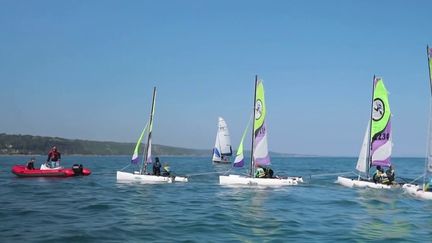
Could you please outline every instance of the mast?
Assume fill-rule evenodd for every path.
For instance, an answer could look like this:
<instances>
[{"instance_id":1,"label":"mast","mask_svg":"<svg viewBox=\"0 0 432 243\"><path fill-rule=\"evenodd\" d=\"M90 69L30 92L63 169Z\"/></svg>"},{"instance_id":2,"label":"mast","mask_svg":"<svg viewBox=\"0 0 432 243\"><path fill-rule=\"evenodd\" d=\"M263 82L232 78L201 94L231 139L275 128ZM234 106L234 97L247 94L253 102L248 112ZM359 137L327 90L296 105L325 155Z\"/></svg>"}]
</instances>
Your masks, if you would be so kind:
<instances>
[{"instance_id":1,"label":"mast","mask_svg":"<svg viewBox=\"0 0 432 243\"><path fill-rule=\"evenodd\" d=\"M431 134L432 126L431 122L432 108L432 78L431 69L430 51L428 45L427 46L427 51L429 76L430 92L431 95L429 99L429 107L428 128L428 133L427 138L428 136L427 147L427 152L426 156L424 173L423 178L423 191L425 188L426 178L428 170L429 163L431 151L430 152L431 140Z\"/></svg>"},{"instance_id":2,"label":"mast","mask_svg":"<svg viewBox=\"0 0 432 243\"><path fill-rule=\"evenodd\" d=\"M369 172L372 161L371 154L372 147L370 146L372 145L371 141L372 123L373 110L374 102L374 98L375 82L376 76L374 75L373 79L373 83L371 103L370 121L369 128L368 142L367 159L366 173L368 180L369 178Z\"/></svg>"},{"instance_id":3,"label":"mast","mask_svg":"<svg viewBox=\"0 0 432 243\"><path fill-rule=\"evenodd\" d=\"M254 177L254 171L255 173L253 157L254 147L255 133L254 135L255 125L255 121L256 103L256 91L257 87L258 77L259 76L255 75L255 79L254 94L253 115L252 128L252 132L251 149L251 162L250 177Z\"/></svg>"},{"instance_id":4,"label":"mast","mask_svg":"<svg viewBox=\"0 0 432 243\"><path fill-rule=\"evenodd\" d=\"M152 105L150 114L149 125L149 129L147 141L143 161L144 166L143 166L140 174L144 174L147 172L148 156L150 145L152 132L153 120L154 109L155 105L156 87L154 87L153 92L152 101Z\"/></svg>"}]
</instances>

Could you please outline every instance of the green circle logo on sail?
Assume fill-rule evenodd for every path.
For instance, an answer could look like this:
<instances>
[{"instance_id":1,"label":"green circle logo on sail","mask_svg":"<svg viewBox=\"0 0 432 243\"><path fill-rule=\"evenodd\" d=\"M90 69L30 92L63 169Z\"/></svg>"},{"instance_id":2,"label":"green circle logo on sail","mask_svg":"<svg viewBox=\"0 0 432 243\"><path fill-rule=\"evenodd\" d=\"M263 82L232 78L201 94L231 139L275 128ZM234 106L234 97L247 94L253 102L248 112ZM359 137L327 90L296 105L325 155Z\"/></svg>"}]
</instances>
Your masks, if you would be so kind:
<instances>
[{"instance_id":1,"label":"green circle logo on sail","mask_svg":"<svg viewBox=\"0 0 432 243\"><path fill-rule=\"evenodd\" d=\"M256 107L255 110L255 120L259 120L261 117L263 113L263 105L261 101L261 100L258 99L256 102L255 107Z\"/></svg>"},{"instance_id":2,"label":"green circle logo on sail","mask_svg":"<svg viewBox=\"0 0 432 243\"><path fill-rule=\"evenodd\" d=\"M373 105L372 118L374 121L378 121L382 119L385 113L385 106L383 101L379 98L378 98L374 100Z\"/></svg>"},{"instance_id":3,"label":"green circle logo on sail","mask_svg":"<svg viewBox=\"0 0 432 243\"><path fill-rule=\"evenodd\" d=\"M261 117L263 113L263 106L261 100L257 100L255 104L255 120L259 120Z\"/></svg>"}]
</instances>

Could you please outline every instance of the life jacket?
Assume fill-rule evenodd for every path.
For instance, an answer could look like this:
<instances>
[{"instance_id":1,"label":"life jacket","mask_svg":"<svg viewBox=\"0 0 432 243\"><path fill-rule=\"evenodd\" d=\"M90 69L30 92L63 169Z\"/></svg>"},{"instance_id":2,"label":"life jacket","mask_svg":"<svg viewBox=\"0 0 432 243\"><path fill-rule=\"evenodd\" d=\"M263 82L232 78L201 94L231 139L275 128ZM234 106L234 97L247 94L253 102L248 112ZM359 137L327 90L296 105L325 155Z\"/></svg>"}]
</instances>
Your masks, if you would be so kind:
<instances>
[{"instance_id":1,"label":"life jacket","mask_svg":"<svg viewBox=\"0 0 432 243\"><path fill-rule=\"evenodd\" d=\"M49 153L49 159L52 161L58 161L60 157L60 153L57 151L51 150Z\"/></svg>"},{"instance_id":2,"label":"life jacket","mask_svg":"<svg viewBox=\"0 0 432 243\"><path fill-rule=\"evenodd\" d=\"M258 168L256 171L256 176L257 178L261 178L265 177L265 172L263 168Z\"/></svg>"}]
</instances>

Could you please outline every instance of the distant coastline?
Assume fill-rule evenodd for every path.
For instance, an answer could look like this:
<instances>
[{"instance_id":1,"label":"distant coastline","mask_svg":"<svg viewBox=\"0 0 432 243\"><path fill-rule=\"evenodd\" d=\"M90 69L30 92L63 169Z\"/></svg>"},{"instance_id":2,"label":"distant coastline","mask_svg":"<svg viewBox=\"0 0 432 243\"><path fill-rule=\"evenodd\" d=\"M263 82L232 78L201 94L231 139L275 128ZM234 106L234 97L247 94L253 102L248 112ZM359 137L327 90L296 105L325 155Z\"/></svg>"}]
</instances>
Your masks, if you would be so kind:
<instances>
[{"instance_id":1,"label":"distant coastline","mask_svg":"<svg viewBox=\"0 0 432 243\"><path fill-rule=\"evenodd\" d=\"M131 155L135 146L135 143L127 143L104 141L98 141L75 139L69 139L57 137L37 136L30 135L12 134L0 133L0 155L15 155L19 156L26 155L46 155L51 146L56 145L63 154L80 156L78 155L88 156L92 155L97 156L114 156ZM195 149L153 144L152 149L154 155L163 156L183 156L206 157L211 156L212 152L211 148L209 149ZM270 156L277 157L322 157L314 155L293 154L270 152Z\"/></svg>"}]
</instances>

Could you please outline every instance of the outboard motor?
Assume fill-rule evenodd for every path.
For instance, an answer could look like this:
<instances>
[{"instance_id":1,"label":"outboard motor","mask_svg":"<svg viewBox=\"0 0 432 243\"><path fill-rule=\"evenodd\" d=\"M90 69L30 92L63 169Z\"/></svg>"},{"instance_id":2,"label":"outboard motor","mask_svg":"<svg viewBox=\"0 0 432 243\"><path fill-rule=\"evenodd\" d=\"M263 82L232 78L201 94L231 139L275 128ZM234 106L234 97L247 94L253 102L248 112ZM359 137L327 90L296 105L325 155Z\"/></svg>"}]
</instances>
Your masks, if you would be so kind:
<instances>
[{"instance_id":1,"label":"outboard motor","mask_svg":"<svg viewBox=\"0 0 432 243\"><path fill-rule=\"evenodd\" d=\"M72 167L73 172L74 170L75 176L80 175L84 174L83 173L83 165L81 164L77 165L79 164L74 164Z\"/></svg>"}]
</instances>

